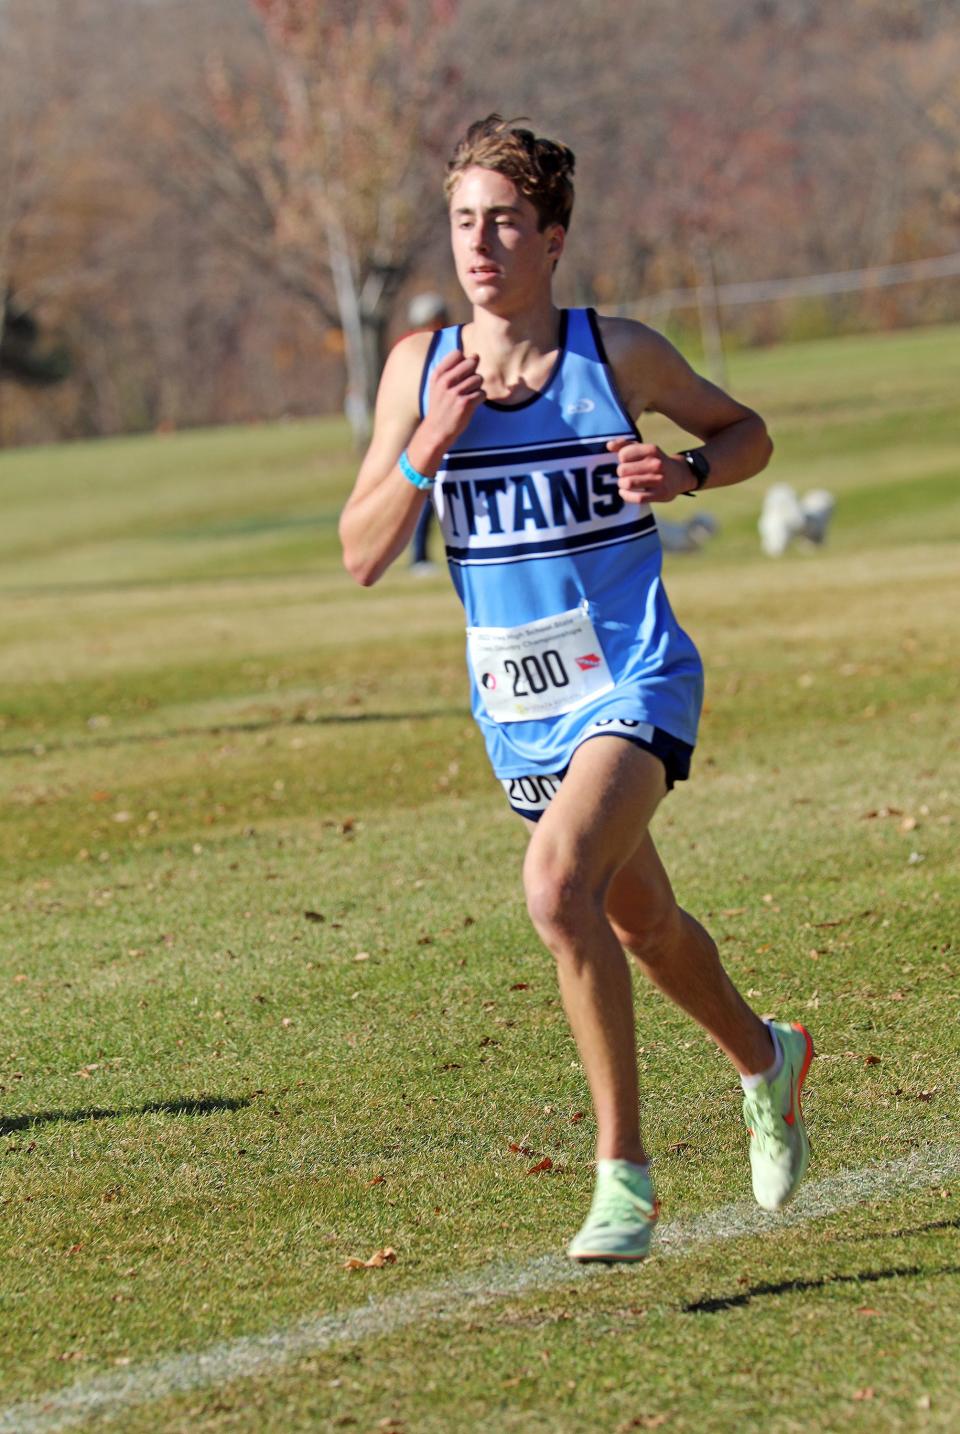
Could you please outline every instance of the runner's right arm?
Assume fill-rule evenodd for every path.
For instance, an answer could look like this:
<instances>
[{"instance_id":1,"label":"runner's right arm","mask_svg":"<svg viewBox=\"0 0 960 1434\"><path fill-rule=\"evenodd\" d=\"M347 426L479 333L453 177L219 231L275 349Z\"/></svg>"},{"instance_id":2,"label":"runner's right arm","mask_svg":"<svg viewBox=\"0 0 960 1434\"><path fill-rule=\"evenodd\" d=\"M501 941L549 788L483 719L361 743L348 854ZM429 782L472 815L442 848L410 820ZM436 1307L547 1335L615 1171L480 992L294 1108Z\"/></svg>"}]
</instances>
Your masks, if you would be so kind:
<instances>
[{"instance_id":1,"label":"runner's right arm","mask_svg":"<svg viewBox=\"0 0 960 1434\"><path fill-rule=\"evenodd\" d=\"M419 409L420 384L431 335L418 332L399 342L392 350L385 365L377 397L373 435L339 524L344 564L351 576L363 586L372 586L408 545L429 492L416 488L400 471L397 460L405 449L411 466L424 477L434 477L445 453L467 425L484 392L475 357L467 358L457 349L440 361L431 375L427 416L421 420Z\"/></svg>"}]
</instances>

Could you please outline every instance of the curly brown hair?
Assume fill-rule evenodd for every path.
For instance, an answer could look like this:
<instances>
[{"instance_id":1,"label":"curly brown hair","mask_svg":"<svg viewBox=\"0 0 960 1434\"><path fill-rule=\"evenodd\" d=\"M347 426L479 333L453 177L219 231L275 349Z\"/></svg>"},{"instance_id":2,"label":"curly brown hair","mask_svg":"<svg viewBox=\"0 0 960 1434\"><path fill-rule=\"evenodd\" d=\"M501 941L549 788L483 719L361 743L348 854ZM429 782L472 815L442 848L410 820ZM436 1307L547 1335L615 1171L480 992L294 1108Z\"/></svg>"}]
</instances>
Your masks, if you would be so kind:
<instances>
[{"instance_id":1,"label":"curly brown hair","mask_svg":"<svg viewBox=\"0 0 960 1434\"><path fill-rule=\"evenodd\" d=\"M531 130L515 127L517 121L506 121L496 112L471 124L456 146L447 166L444 191L448 204L460 175L469 168L477 167L501 173L511 180L536 209L541 231L551 224L569 228L574 199L573 175L576 157L566 145L534 135Z\"/></svg>"}]
</instances>

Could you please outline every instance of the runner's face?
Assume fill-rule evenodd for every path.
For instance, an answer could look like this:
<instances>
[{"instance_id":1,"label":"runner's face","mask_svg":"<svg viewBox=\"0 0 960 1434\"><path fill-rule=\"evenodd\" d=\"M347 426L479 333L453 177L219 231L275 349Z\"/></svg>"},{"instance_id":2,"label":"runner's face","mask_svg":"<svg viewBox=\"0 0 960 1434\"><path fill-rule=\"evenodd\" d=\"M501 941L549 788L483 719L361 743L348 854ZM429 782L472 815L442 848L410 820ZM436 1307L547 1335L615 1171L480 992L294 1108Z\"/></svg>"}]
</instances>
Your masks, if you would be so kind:
<instances>
[{"instance_id":1,"label":"runner's face","mask_svg":"<svg viewBox=\"0 0 960 1434\"><path fill-rule=\"evenodd\" d=\"M471 304L500 313L512 312L549 290L554 266L563 248L564 230L560 225L549 225L540 232L537 211L509 178L496 172L476 167L464 171L453 192L450 207L452 246L458 278Z\"/></svg>"}]
</instances>

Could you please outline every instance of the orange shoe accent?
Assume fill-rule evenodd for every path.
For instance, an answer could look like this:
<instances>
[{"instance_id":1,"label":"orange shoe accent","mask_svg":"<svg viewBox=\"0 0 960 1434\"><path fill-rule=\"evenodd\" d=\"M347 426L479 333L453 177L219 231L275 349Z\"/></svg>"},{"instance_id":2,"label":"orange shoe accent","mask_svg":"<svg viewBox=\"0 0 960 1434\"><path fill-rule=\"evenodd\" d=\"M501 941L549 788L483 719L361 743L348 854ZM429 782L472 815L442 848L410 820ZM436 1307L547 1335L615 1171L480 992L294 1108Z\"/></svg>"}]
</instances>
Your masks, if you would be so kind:
<instances>
[{"instance_id":1,"label":"orange shoe accent","mask_svg":"<svg viewBox=\"0 0 960 1434\"><path fill-rule=\"evenodd\" d=\"M809 1033L801 1023L793 1022L792 1028L804 1036L806 1047L805 1059L797 1081L795 1097L796 1101L796 1112L794 1108L794 1090L791 1082L790 1103L790 1110L784 1117L786 1125L794 1126L797 1112L802 1115L802 1107L801 1094L803 1085L814 1056L814 1049L812 1039Z\"/></svg>"}]
</instances>

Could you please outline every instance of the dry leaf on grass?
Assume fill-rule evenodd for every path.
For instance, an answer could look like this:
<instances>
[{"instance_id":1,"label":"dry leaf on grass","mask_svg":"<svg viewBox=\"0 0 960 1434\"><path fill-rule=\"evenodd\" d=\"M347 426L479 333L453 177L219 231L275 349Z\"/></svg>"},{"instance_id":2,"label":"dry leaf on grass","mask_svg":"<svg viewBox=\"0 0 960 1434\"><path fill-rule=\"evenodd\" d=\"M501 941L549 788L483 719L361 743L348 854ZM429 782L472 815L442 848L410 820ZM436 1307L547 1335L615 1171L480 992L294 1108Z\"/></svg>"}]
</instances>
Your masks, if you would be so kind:
<instances>
[{"instance_id":1,"label":"dry leaf on grass","mask_svg":"<svg viewBox=\"0 0 960 1434\"><path fill-rule=\"evenodd\" d=\"M540 1162L528 1169L526 1173L529 1175L537 1173L543 1173L553 1169L553 1163L551 1157L544 1157Z\"/></svg>"},{"instance_id":2,"label":"dry leaf on grass","mask_svg":"<svg viewBox=\"0 0 960 1434\"><path fill-rule=\"evenodd\" d=\"M348 1270L355 1270L367 1268L380 1268L397 1262L397 1254L392 1248L387 1247L373 1253L369 1259L365 1261L355 1257L349 1257L344 1263L344 1268Z\"/></svg>"}]
</instances>

